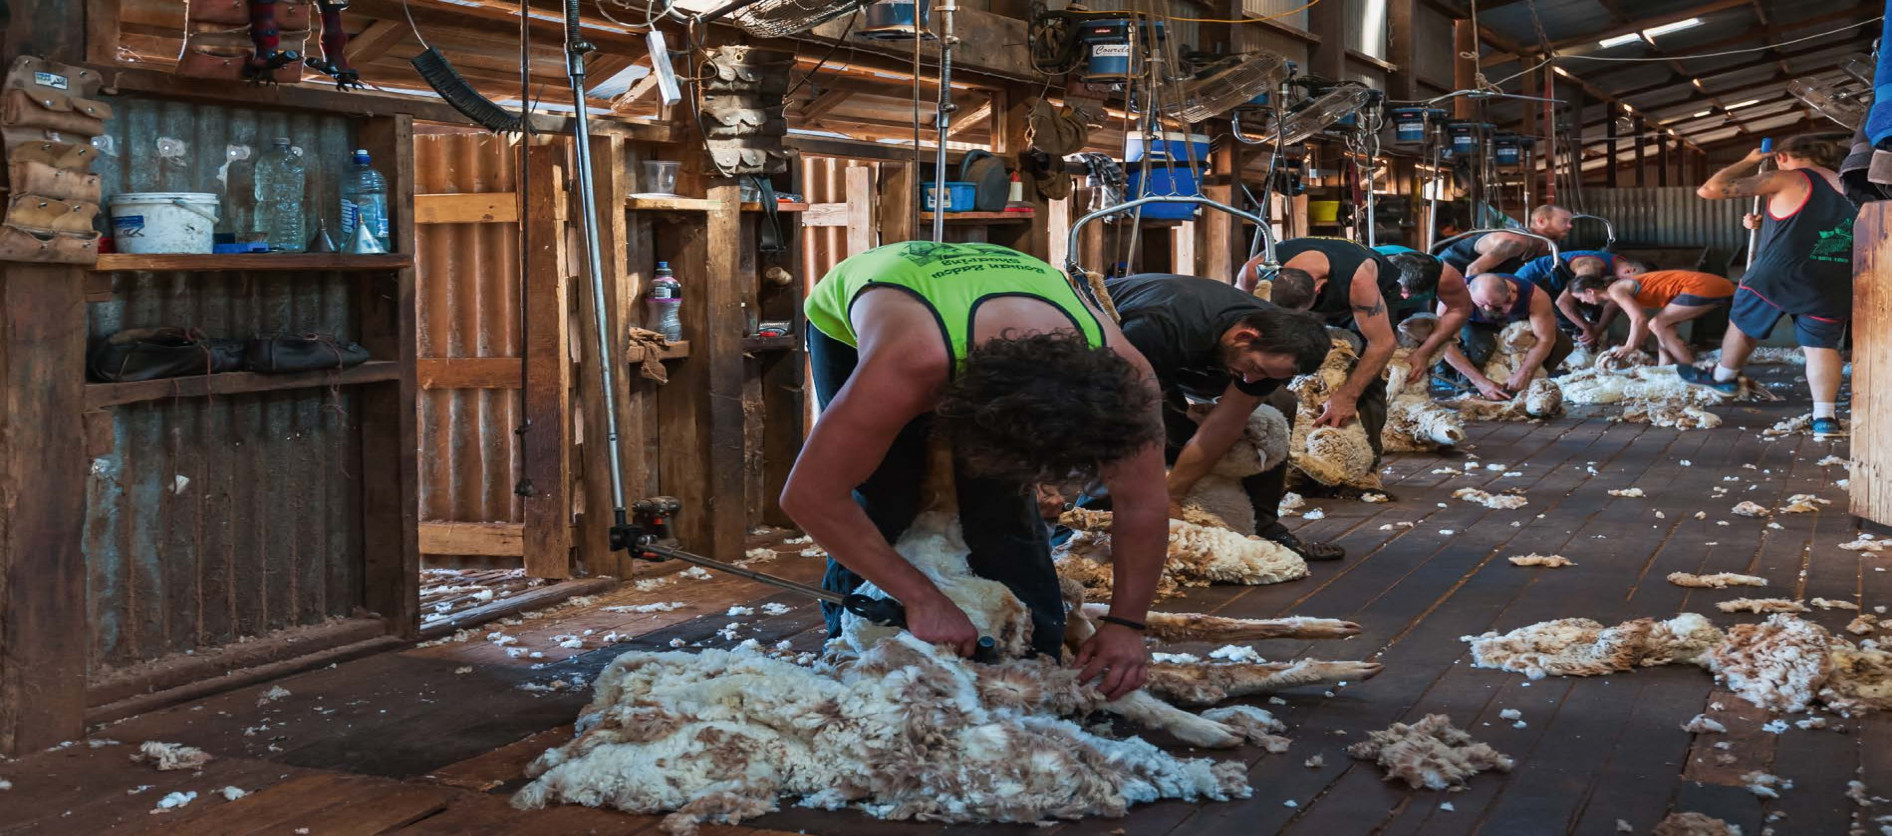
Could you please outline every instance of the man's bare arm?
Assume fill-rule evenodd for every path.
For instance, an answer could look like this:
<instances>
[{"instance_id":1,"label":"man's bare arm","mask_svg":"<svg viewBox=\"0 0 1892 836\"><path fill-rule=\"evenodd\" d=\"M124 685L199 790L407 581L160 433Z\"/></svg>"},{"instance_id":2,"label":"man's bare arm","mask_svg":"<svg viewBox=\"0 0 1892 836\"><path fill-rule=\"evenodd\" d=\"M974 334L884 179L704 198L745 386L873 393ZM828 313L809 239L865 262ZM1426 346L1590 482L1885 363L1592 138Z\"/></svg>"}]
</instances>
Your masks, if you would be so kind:
<instances>
[{"instance_id":1,"label":"man's bare arm","mask_svg":"<svg viewBox=\"0 0 1892 836\"><path fill-rule=\"evenodd\" d=\"M1510 233L1499 232L1486 235L1478 243L1480 254L1462 273L1467 279L1489 272L1493 272L1506 261L1527 256L1534 252L1530 239Z\"/></svg>"},{"instance_id":2,"label":"man's bare arm","mask_svg":"<svg viewBox=\"0 0 1892 836\"><path fill-rule=\"evenodd\" d=\"M1167 481L1169 498L1173 502L1180 502L1200 479L1220 461L1246 428L1249 417L1262 402L1262 397L1243 392L1232 383L1200 424L1194 434L1179 453L1176 462L1170 467Z\"/></svg>"},{"instance_id":3,"label":"man's bare arm","mask_svg":"<svg viewBox=\"0 0 1892 836\"><path fill-rule=\"evenodd\" d=\"M1758 164L1768 157L1755 150L1745 158L1714 173L1697 191L1698 196L1704 199L1730 199L1759 196L1770 196L1782 190L1800 179L1783 177L1780 171L1757 171Z\"/></svg>"},{"instance_id":4,"label":"man's bare arm","mask_svg":"<svg viewBox=\"0 0 1892 836\"><path fill-rule=\"evenodd\" d=\"M1453 277L1443 276L1436 292L1437 298L1436 312L1440 320L1432 334L1413 351L1411 356L1426 366L1439 357L1443 347L1455 341L1459 331L1469 319L1473 307L1469 291L1462 276ZM1447 264L1444 269L1456 273Z\"/></svg>"},{"instance_id":5,"label":"man's bare arm","mask_svg":"<svg viewBox=\"0 0 1892 836\"><path fill-rule=\"evenodd\" d=\"M1542 367L1554 349L1558 334L1553 306L1546 293L1538 292L1533 294L1529 320L1536 342L1526 353L1522 363L1514 375L1509 387L1514 391L1521 391L1535 375L1536 370Z\"/></svg>"},{"instance_id":6,"label":"man's bare arm","mask_svg":"<svg viewBox=\"0 0 1892 836\"><path fill-rule=\"evenodd\" d=\"M1629 320L1629 332L1623 346L1628 349L1640 349L1649 335L1649 318L1623 281L1609 287L1609 300L1622 309Z\"/></svg>"}]
</instances>

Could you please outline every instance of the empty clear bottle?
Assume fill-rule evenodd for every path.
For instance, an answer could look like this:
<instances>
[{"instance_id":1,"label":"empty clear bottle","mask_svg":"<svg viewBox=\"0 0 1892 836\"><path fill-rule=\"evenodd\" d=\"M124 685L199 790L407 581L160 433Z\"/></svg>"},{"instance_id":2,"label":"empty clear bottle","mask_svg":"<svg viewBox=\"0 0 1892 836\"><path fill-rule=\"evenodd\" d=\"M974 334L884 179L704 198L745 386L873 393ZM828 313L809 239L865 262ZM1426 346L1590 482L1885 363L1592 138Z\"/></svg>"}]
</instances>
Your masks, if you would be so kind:
<instances>
[{"instance_id":1,"label":"empty clear bottle","mask_svg":"<svg viewBox=\"0 0 1892 836\"><path fill-rule=\"evenodd\" d=\"M342 173L340 185L341 203L341 240L346 241L354 237L357 223L365 224L387 252L393 252L389 230L387 201L388 187L383 175L370 166L370 158L367 150L355 150L353 157L353 164Z\"/></svg>"},{"instance_id":2,"label":"empty clear bottle","mask_svg":"<svg viewBox=\"0 0 1892 836\"><path fill-rule=\"evenodd\" d=\"M646 297L647 317L652 329L661 333L670 341L680 341L683 335L680 314L682 299L681 285L666 262L658 262Z\"/></svg>"},{"instance_id":3,"label":"empty clear bottle","mask_svg":"<svg viewBox=\"0 0 1892 836\"><path fill-rule=\"evenodd\" d=\"M271 251L282 252L303 252L309 239L305 227L305 168L300 156L293 150L289 138L276 138L271 149L256 160L254 173L255 223L256 231L264 235Z\"/></svg>"}]
</instances>

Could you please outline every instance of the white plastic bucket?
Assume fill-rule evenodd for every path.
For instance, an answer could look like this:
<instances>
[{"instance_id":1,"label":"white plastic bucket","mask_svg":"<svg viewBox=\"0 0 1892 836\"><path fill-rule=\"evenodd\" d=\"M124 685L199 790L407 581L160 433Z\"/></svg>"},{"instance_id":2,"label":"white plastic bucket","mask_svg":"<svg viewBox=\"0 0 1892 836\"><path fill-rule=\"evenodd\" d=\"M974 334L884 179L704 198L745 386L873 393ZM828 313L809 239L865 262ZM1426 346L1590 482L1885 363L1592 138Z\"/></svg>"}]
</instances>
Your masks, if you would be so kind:
<instances>
[{"instance_id":1,"label":"white plastic bucket","mask_svg":"<svg viewBox=\"0 0 1892 836\"><path fill-rule=\"evenodd\" d=\"M214 230L218 217L218 196L210 193L155 192L151 193L125 193L113 196L109 201L115 247L118 252L134 254L208 254L213 252Z\"/></svg>"}]
</instances>

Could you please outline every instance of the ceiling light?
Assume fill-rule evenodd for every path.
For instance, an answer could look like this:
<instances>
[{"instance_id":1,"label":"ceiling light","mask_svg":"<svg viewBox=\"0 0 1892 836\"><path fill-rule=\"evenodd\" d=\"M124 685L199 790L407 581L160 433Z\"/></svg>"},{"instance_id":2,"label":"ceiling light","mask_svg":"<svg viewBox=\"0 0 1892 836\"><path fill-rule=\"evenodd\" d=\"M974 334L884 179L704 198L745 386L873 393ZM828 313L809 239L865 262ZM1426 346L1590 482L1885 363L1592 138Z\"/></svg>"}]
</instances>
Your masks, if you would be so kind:
<instances>
[{"instance_id":1,"label":"ceiling light","mask_svg":"<svg viewBox=\"0 0 1892 836\"><path fill-rule=\"evenodd\" d=\"M1713 109L1708 109L1693 114L1690 118L1698 118L1710 115L1713 113Z\"/></svg>"},{"instance_id":2,"label":"ceiling light","mask_svg":"<svg viewBox=\"0 0 1892 836\"><path fill-rule=\"evenodd\" d=\"M1558 74L1570 78L1574 78L1574 76L1562 67L1553 67L1553 71Z\"/></svg>"},{"instance_id":3,"label":"ceiling light","mask_svg":"<svg viewBox=\"0 0 1892 836\"><path fill-rule=\"evenodd\" d=\"M1652 40L1658 36L1698 26L1703 23L1702 19L1697 17L1687 19L1642 30L1641 36Z\"/></svg>"},{"instance_id":4,"label":"ceiling light","mask_svg":"<svg viewBox=\"0 0 1892 836\"><path fill-rule=\"evenodd\" d=\"M1729 111L1753 105L1760 103L1761 99L1756 98L1725 106L1724 109Z\"/></svg>"},{"instance_id":5,"label":"ceiling light","mask_svg":"<svg viewBox=\"0 0 1892 836\"><path fill-rule=\"evenodd\" d=\"M1599 47L1607 49L1637 41L1642 39L1641 33L1629 33L1631 34L1621 35L1599 41Z\"/></svg>"}]
</instances>

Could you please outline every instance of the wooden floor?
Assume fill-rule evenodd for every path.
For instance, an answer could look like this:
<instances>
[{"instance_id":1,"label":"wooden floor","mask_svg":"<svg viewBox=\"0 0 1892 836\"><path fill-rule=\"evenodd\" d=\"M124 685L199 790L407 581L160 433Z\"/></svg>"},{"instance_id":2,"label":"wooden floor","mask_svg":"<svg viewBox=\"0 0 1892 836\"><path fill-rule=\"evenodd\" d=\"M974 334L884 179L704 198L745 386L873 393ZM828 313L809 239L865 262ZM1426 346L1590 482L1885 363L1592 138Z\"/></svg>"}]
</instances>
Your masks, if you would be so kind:
<instances>
[{"instance_id":1,"label":"wooden floor","mask_svg":"<svg viewBox=\"0 0 1892 836\"><path fill-rule=\"evenodd\" d=\"M1287 706L1270 706L1291 728L1289 753L1217 752L1249 762L1255 797L1225 804L1151 804L1122 819L1058 824L1056 834L1485 834L1616 833L1619 818L1643 833L1670 811L1709 812L1756 834L1773 813L1779 834L1845 833L1856 807L1844 794L1850 779L1892 796L1892 737L1884 717L1832 718L1834 729L1762 733L1763 716L1694 668L1658 668L1610 677L1538 680L1470 667L1461 636L1575 615L1605 622L1698 611L1725 625L1759 618L1719 614L1713 604L1739 592L1677 588L1663 579L1671 571L1741 571L1769 577L1774 595L1892 606L1892 558L1838 549L1858 528L1845 511L1844 468L1816 462L1846 449L1800 436L1765 441L1757 431L1805 408L1795 402L1724 409L1725 427L1687 433L1577 416L1546 424L1478 424L1467 454L1394 456L1385 475L1394 503L1310 500L1326 517L1298 523L1300 536L1345 544L1347 561L1313 565L1310 579L1269 587L1212 587L1160 606L1238 616L1308 615L1358 620L1365 632L1344 642L1262 642L1263 656L1371 659L1385 664L1383 675L1324 696L1317 689L1286 694ZM623 650L725 644L716 631L740 622L737 638L818 646L818 616L810 603L737 579L716 577L640 591L627 587L538 618L477 628L469 640L371 657L280 681L290 695L262 702L268 686L252 687L97 730L92 741L0 764L0 833L400 833L655 833L657 819L575 808L521 813L504 804L530 757L566 739L586 689L526 690L593 674ZM1349 760L1342 750L1367 732L1439 711L1519 762L1510 775L1479 775L1464 793L1412 792L1383 783L1376 768ZM855 814L789 810L748 823L757 829L828 834L895 834L1039 829L950 827L880 822ZM157 772L126 757L146 739L195 744L218 756L202 773ZM1834 502L1819 513L1779 516L1778 528L1728 512L1741 499L1777 507L1791 493L1813 493ZM1490 510L1449 496L1465 486L1523 490L1530 503L1520 510ZM1737 776L1759 768L1795 782L1774 802L1748 794ZM821 562L788 548L761 568L811 580ZM1579 565L1551 570L1512 567L1504 557L1531 552L1563 554ZM1678 727L1703 710L1727 723L1730 733L1695 738ZM727 616L728 606L776 600L793 608L786 615ZM198 799L178 812L148 812L170 790L196 790ZM604 608L669 600L687 603L672 613L639 614ZM519 638L517 659L484 637L495 629ZM1730 740L1737 764L1715 765L1711 743ZM1837 631L1850 617L1836 610L1808 616ZM226 785L254 793L233 803L215 793ZM1642 487L1646 498L1612 498L1610 488ZM576 634L585 646L562 649L552 637ZM1498 716L1505 708L1522 711L1523 729ZM605 645L610 630L636 639ZM756 832L747 828L706 828L705 833ZM1798 369L1774 368L1782 382Z\"/></svg>"}]
</instances>

